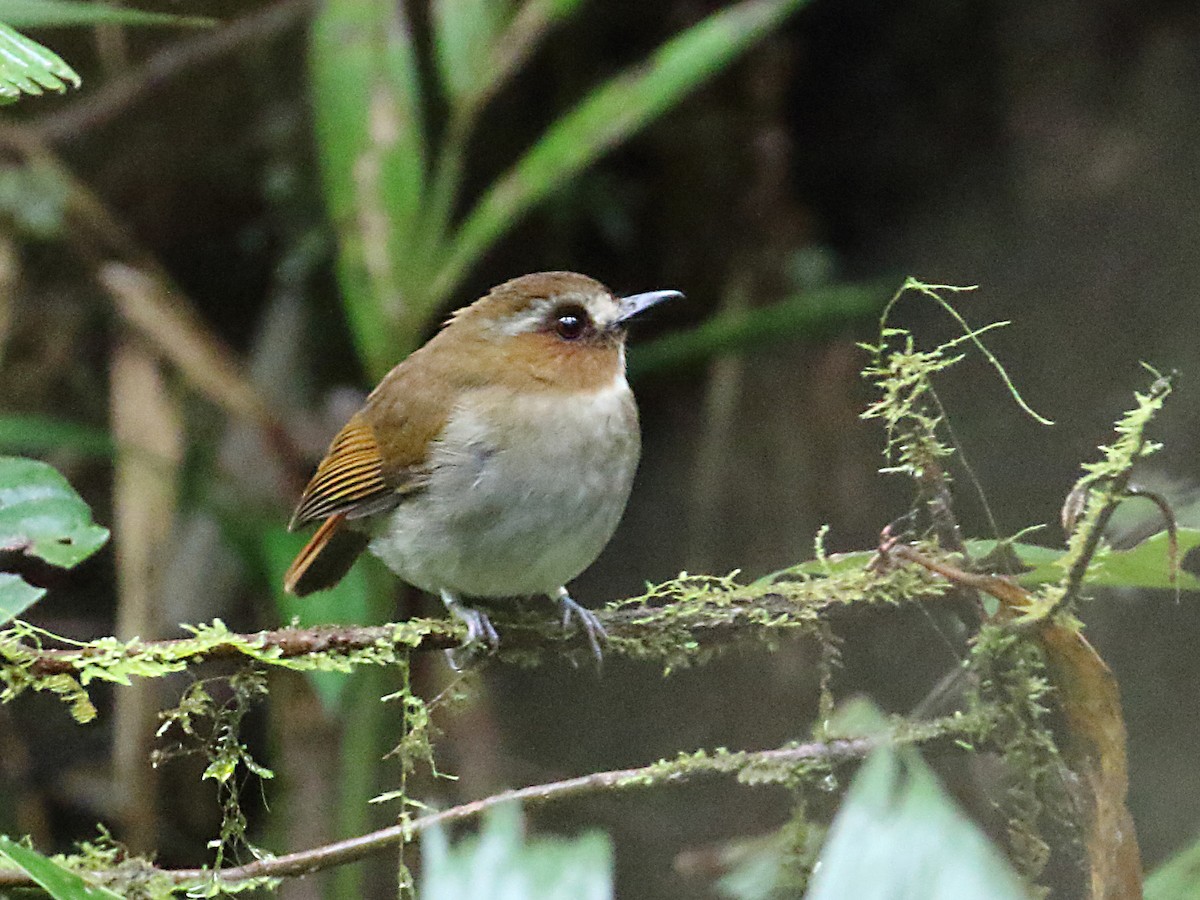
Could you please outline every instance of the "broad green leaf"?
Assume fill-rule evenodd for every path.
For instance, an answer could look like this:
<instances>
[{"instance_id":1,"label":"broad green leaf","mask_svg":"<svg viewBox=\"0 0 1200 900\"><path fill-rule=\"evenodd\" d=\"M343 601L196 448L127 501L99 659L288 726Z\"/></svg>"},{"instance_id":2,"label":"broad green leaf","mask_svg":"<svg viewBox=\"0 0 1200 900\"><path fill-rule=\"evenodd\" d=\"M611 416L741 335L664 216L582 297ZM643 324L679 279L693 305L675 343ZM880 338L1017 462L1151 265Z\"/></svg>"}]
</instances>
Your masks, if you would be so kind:
<instances>
[{"instance_id":1,"label":"broad green leaf","mask_svg":"<svg viewBox=\"0 0 1200 900\"><path fill-rule=\"evenodd\" d=\"M1120 550L1101 548L1095 556L1086 576L1086 584L1091 587L1139 589L1200 591L1200 578L1189 572L1180 572L1174 584L1171 583L1167 532L1159 532L1131 548ZM1066 551L1020 542L1005 542L1025 569L1016 576L1016 582L1026 587L1060 581L1064 575L1063 561ZM824 560L813 560L794 567L794 571L812 575L834 574L865 566L875 557L874 550L831 554ZM1200 528L1178 528L1178 551L1180 560L1192 550L1200 546ZM969 540L967 546L973 558L980 559L993 552L998 544L995 540Z\"/></svg>"},{"instance_id":2,"label":"broad green leaf","mask_svg":"<svg viewBox=\"0 0 1200 900\"><path fill-rule=\"evenodd\" d=\"M459 104L476 92L489 77L493 45L510 12L510 0L434 0L431 7L431 17L434 29L435 57L443 90L452 105Z\"/></svg>"},{"instance_id":3,"label":"broad green leaf","mask_svg":"<svg viewBox=\"0 0 1200 900\"><path fill-rule=\"evenodd\" d=\"M436 296L449 295L483 253L511 228L521 216L585 167L670 108L803 5L808 0L749 0L714 14L663 45L649 60L599 87L553 125L519 161L487 191L467 217L454 240L432 290Z\"/></svg>"},{"instance_id":4,"label":"broad green leaf","mask_svg":"<svg viewBox=\"0 0 1200 900\"><path fill-rule=\"evenodd\" d=\"M0 836L0 857L23 871L38 885L55 900L120 900L120 896L102 887L90 885L80 876L8 837Z\"/></svg>"},{"instance_id":5,"label":"broad green leaf","mask_svg":"<svg viewBox=\"0 0 1200 900\"><path fill-rule=\"evenodd\" d=\"M424 900L580 900L609 900L613 895L613 858L610 840L602 832L590 832L571 839L538 836L526 839L519 804L501 804L485 816L478 836L464 838L451 848L444 830L437 828L423 834L421 844L422 860L419 896Z\"/></svg>"},{"instance_id":6,"label":"broad green leaf","mask_svg":"<svg viewBox=\"0 0 1200 900\"><path fill-rule=\"evenodd\" d=\"M1167 532L1159 532L1131 548L1124 550L1102 548L1089 568L1087 578L1088 585L1099 587L1135 587L1165 590L1176 588L1192 591L1200 590L1200 579L1188 572L1179 572L1175 585L1171 583L1168 547L1169 543ZM1178 532L1178 552L1181 559L1200 544L1200 529L1180 528Z\"/></svg>"},{"instance_id":7,"label":"broad green leaf","mask_svg":"<svg viewBox=\"0 0 1200 900\"><path fill-rule=\"evenodd\" d=\"M45 589L32 586L19 576L11 573L0 572L0 626L19 616L27 609L35 603L46 593Z\"/></svg>"},{"instance_id":8,"label":"broad green leaf","mask_svg":"<svg viewBox=\"0 0 1200 900\"><path fill-rule=\"evenodd\" d=\"M1096 554L1086 576L1086 584L1091 587L1120 588L1200 590L1200 579L1188 572L1179 572L1175 585L1171 583L1167 533L1163 531L1155 534L1131 548L1117 551L1103 546ZM1018 576L1017 581L1026 586L1059 581L1065 573L1061 562L1065 552L1035 545L1017 543L1012 546L1021 562L1030 569ZM1180 559L1200 545L1200 529L1181 527L1178 531L1178 551ZM995 541L969 541L968 546L974 556L983 556L995 549Z\"/></svg>"},{"instance_id":9,"label":"broad green leaf","mask_svg":"<svg viewBox=\"0 0 1200 900\"><path fill-rule=\"evenodd\" d=\"M1019 879L997 849L992 846L977 826L958 810L915 749L884 747L874 751L858 772L833 823L806 896L807 900L901 900L915 896L927 900L1025 900L1028 896Z\"/></svg>"},{"instance_id":10,"label":"broad green leaf","mask_svg":"<svg viewBox=\"0 0 1200 900\"><path fill-rule=\"evenodd\" d=\"M55 53L42 45L20 34L0 21L0 103L13 102L23 94L39 96L46 90L64 92L69 85L77 88L82 81L76 72Z\"/></svg>"},{"instance_id":11,"label":"broad green leaf","mask_svg":"<svg viewBox=\"0 0 1200 900\"><path fill-rule=\"evenodd\" d=\"M1145 900L1200 900L1200 838L1189 846L1180 851L1158 867L1145 879L1144 892Z\"/></svg>"},{"instance_id":12,"label":"broad green leaf","mask_svg":"<svg viewBox=\"0 0 1200 900\"><path fill-rule=\"evenodd\" d=\"M17 457L0 457L0 550L19 551L35 556L53 565L70 568L90 556L108 540L108 530L93 523L90 510L61 474L43 462Z\"/></svg>"},{"instance_id":13,"label":"broad green leaf","mask_svg":"<svg viewBox=\"0 0 1200 900\"><path fill-rule=\"evenodd\" d=\"M283 575L291 562L303 547L309 535L289 533L282 527L263 529L261 547L280 620L284 623L295 621L302 627L326 624L359 624L370 621L369 580L363 568L367 561L361 561L333 588L301 598L285 593L282 586ZM348 681L345 675L335 672L313 671L306 674L323 705L331 712L336 713L341 709Z\"/></svg>"},{"instance_id":14,"label":"broad green leaf","mask_svg":"<svg viewBox=\"0 0 1200 900\"><path fill-rule=\"evenodd\" d=\"M109 434L103 430L67 421L39 415L10 415L0 414L0 450L15 452L45 452L57 450L69 450L93 456L111 457L114 451L114 444Z\"/></svg>"},{"instance_id":15,"label":"broad green leaf","mask_svg":"<svg viewBox=\"0 0 1200 900\"><path fill-rule=\"evenodd\" d=\"M27 28L39 27L81 26L99 24L196 26L211 26L217 21L207 17L178 15L146 11L80 0L0 0L0 20L14 26Z\"/></svg>"},{"instance_id":16,"label":"broad green leaf","mask_svg":"<svg viewBox=\"0 0 1200 900\"><path fill-rule=\"evenodd\" d=\"M411 249L415 246L425 178L425 154L418 66L404 6L391 0L322 0L312 23L309 53L316 139L326 201L338 238L337 272L348 319L361 358L375 377L381 376L409 348L397 344L399 334L415 346L420 311L402 289L412 264Z\"/></svg>"}]
</instances>

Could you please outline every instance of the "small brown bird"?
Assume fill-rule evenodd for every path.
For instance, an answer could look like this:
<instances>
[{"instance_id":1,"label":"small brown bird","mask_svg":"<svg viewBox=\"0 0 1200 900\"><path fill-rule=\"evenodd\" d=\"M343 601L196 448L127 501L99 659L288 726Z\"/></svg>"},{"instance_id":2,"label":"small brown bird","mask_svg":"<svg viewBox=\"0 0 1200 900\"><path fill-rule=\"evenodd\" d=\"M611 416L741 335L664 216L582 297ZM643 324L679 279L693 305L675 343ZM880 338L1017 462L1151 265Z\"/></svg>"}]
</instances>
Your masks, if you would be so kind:
<instances>
[{"instance_id":1,"label":"small brown bird","mask_svg":"<svg viewBox=\"0 0 1200 900\"><path fill-rule=\"evenodd\" d=\"M626 506L640 451L637 409L625 376L625 334L628 321L660 301L682 295L676 291L657 291L618 298L596 280L570 272L545 272L512 279L456 313L430 341L390 371L336 437L303 494L289 527L319 520L323 522L285 574L285 589L300 596L335 585L367 548L403 580L440 598L468 626L468 643L498 644L496 633L485 614L464 600L545 594L562 606L564 628L577 618L597 655L605 633L597 617L570 598L565 585L593 562L610 539Z\"/></svg>"}]
</instances>

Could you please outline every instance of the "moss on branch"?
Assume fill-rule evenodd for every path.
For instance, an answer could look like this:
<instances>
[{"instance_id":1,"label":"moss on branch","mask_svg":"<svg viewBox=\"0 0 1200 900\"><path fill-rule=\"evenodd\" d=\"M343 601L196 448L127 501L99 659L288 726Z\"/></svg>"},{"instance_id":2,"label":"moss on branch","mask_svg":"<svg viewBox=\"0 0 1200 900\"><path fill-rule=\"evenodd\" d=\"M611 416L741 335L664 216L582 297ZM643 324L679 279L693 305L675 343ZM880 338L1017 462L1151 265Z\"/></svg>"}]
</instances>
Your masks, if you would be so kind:
<instances>
[{"instance_id":1,"label":"moss on branch","mask_svg":"<svg viewBox=\"0 0 1200 900\"><path fill-rule=\"evenodd\" d=\"M377 626L289 628L246 634L231 632L222 621L188 627L191 636L173 640L124 642L108 636L91 642L69 642L20 622L0 632L0 702L9 702L27 690L48 691L61 696L81 722L96 717L86 689L94 681L129 685L131 678L158 678L214 659L240 660L264 666L304 671L350 671L360 666L397 664L411 652L446 649L460 645L466 630L453 620L414 619ZM832 567L823 575L791 568L745 584L730 576L720 577L684 575L650 588L645 594L610 604L597 613L609 634L608 654L661 662L667 669L704 662L723 649L749 640L770 646L791 633L828 637L821 620L833 611L856 604L928 600L943 593L945 585L910 568L885 573ZM587 652L583 635L562 629L556 618L520 607L496 614L494 620L501 637L501 658L523 663L533 663L548 653Z\"/></svg>"}]
</instances>

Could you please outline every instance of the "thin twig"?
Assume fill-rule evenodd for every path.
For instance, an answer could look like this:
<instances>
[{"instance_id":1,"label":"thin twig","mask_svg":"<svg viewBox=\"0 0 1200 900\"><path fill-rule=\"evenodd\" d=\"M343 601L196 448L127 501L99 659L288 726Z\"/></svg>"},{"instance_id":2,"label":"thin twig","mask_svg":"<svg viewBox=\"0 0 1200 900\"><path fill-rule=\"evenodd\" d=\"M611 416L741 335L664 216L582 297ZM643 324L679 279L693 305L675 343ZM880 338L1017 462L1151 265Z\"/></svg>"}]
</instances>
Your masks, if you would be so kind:
<instances>
[{"instance_id":1,"label":"thin twig","mask_svg":"<svg viewBox=\"0 0 1200 900\"><path fill-rule=\"evenodd\" d=\"M1168 572L1169 582L1175 589L1176 602L1180 601L1180 588L1178 582L1178 576L1180 568L1179 557L1178 524L1174 511L1166 497L1159 493L1136 486L1131 485L1126 489L1125 496L1131 498L1143 498L1149 500L1157 506L1163 519L1168 536Z\"/></svg>"},{"instance_id":2,"label":"thin twig","mask_svg":"<svg viewBox=\"0 0 1200 900\"><path fill-rule=\"evenodd\" d=\"M253 879L301 876L360 860L408 840L432 828L472 818L502 804L514 802L536 804L603 791L633 789L683 783L700 778L736 774L759 767L770 768L817 761L833 765L863 757L882 742L877 738L859 738L810 743L770 750L723 753L693 757L680 764L668 762L626 769L597 772L561 781L510 790L349 839L277 857L262 859L216 872L204 869L159 870L156 874L165 875L177 884L204 883L216 876L218 885L227 886ZM32 883L22 871L0 871L0 886L18 886Z\"/></svg>"}]
</instances>

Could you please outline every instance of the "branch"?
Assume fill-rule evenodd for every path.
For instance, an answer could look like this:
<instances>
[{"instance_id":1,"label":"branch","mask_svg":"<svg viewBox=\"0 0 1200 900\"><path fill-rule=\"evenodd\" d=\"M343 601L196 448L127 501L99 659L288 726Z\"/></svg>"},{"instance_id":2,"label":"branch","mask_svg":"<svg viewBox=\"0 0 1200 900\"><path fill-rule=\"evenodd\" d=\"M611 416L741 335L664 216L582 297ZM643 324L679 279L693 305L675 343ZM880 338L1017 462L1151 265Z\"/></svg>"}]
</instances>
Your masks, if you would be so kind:
<instances>
[{"instance_id":1,"label":"branch","mask_svg":"<svg viewBox=\"0 0 1200 900\"><path fill-rule=\"evenodd\" d=\"M945 586L903 570L879 574L856 567L814 579L788 570L743 586L727 578L684 575L651 589L646 595L612 604L596 613L608 633L607 654L631 658L661 660L669 667L701 662L722 648L745 641L772 641L788 631L817 635L822 619L833 611L880 598L930 599L943 593ZM232 633L218 620L211 625L191 627L192 637L172 640L122 642L110 637L68 648L40 646L48 640L28 626L18 625L0 633L0 673L10 685L4 701L25 687L44 688L55 679L127 681L130 676L158 677L207 660L241 659L294 669L347 668L360 665L385 665L412 651L444 650L459 646L466 636L464 625L451 619L416 619L379 626L324 626L280 629L247 634ZM493 619L500 636L500 658L589 650L585 635L576 628L562 629L558 619L515 608Z\"/></svg>"},{"instance_id":2,"label":"branch","mask_svg":"<svg viewBox=\"0 0 1200 900\"><path fill-rule=\"evenodd\" d=\"M609 635L608 654L665 661L668 666L699 661L736 642L755 639L770 643L789 631L818 636L831 612L884 598L929 599L942 595L945 586L907 568L880 573L829 558L818 561L827 569L819 578L788 569L743 586L726 578L682 575L636 598L612 604L597 613ZM360 664L386 664L408 652L456 648L466 635L458 621L419 619L379 626L288 628L242 635L231 632L221 623L194 628L192 638L125 643L109 638L70 648L34 646L44 635L22 622L0 634L0 672L8 686L4 700L28 686L60 690L64 678L79 686L93 679L117 680L163 674L203 660L240 658L293 668L329 668L333 656L341 669ZM814 763L831 766L862 757L883 741L928 743L979 734L978 723L965 716L916 725L907 722L903 735L831 740L762 751L701 751L643 767L602 772L506 792L343 841L223 870L157 870L147 866L136 869L136 876L164 878L177 885L216 880L223 886L256 879L302 875L351 862L408 840L437 825L473 817L503 802L539 803L595 792L680 783L704 777L735 775L748 784L792 784L799 769L811 770ZM586 637L577 630L564 631L558 619L517 611L495 621L501 636L501 657L577 650L590 655ZM29 884L23 872L0 871L0 886Z\"/></svg>"},{"instance_id":3,"label":"branch","mask_svg":"<svg viewBox=\"0 0 1200 900\"><path fill-rule=\"evenodd\" d=\"M560 781L511 790L349 839L214 872L210 869L159 870L148 867L142 875L165 876L178 885L208 883L215 878L218 886L226 887L254 879L302 876L356 861L408 841L429 829L475 817L503 803L517 802L537 804L603 791L646 788L724 775L737 775L749 784L782 784L792 777L798 765L810 767L815 763L833 766L861 758L885 742L921 743L946 742L954 738L949 728L962 729L961 718L946 726L933 722L918 736L856 738L807 743L773 750L684 754L674 760L665 760L647 766L599 772ZM0 870L0 887L32 884L28 877L19 870ZM104 873L92 873L91 877L101 879Z\"/></svg>"},{"instance_id":4,"label":"branch","mask_svg":"<svg viewBox=\"0 0 1200 900\"><path fill-rule=\"evenodd\" d=\"M1135 393L1137 404L1114 425L1117 437L1111 445L1101 445L1103 460L1084 465L1085 475L1077 481L1071 495L1082 495L1083 519L1076 525L1074 512L1064 516L1064 525L1069 534L1069 568L1063 583L1063 591L1051 612L1072 607L1078 600L1090 562L1098 550L1108 524L1117 507L1129 494L1130 482L1136 462L1157 449L1157 445L1148 443L1144 431L1171 392L1174 374L1161 375L1150 369L1157 376L1146 394ZM1068 506L1074 505L1069 495Z\"/></svg>"}]
</instances>

